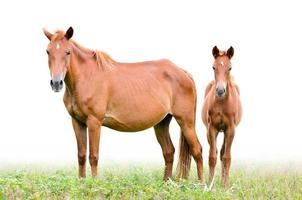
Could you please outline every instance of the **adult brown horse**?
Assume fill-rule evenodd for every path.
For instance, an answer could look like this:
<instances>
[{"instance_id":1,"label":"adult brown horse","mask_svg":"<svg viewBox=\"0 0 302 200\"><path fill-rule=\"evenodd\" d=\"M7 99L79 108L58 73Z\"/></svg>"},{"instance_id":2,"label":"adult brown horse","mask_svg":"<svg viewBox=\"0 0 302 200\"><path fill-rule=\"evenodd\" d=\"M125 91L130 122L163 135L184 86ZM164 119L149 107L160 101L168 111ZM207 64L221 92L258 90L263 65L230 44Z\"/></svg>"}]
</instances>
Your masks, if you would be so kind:
<instances>
[{"instance_id":1,"label":"adult brown horse","mask_svg":"<svg viewBox=\"0 0 302 200\"><path fill-rule=\"evenodd\" d=\"M181 128L180 147L180 153L178 167L178 177L187 178L192 154L196 162L199 181L203 180L202 148L197 137L195 129L196 91L194 82L191 76L183 70L168 60L163 60L134 63L121 63L115 61L103 52L90 50L82 47L70 39L74 33L71 27L66 32L58 31L53 34L44 29L44 33L50 41L47 48L48 60L51 77L50 85L56 93L61 90L65 81L66 87L64 98L64 102L67 109L72 118L72 122L77 141L78 149L79 177L85 177L87 129L89 138L89 159L93 178L97 175L97 167L99 156L99 143L101 126L105 126L115 130L129 132L140 131L153 126L158 141L162 149L165 162L164 181L172 176L172 168L175 150L169 134L169 124L173 115Z\"/></svg>"},{"instance_id":2,"label":"adult brown horse","mask_svg":"<svg viewBox=\"0 0 302 200\"><path fill-rule=\"evenodd\" d=\"M226 189L228 186L229 172L231 161L231 147L235 132L235 127L240 123L242 111L239 95L239 89L230 74L232 68L230 59L233 57L234 51L233 47L231 47L226 51L221 51L215 46L212 51L212 53L215 59L213 67L215 75L215 79L207 86L205 94L205 101L202 110L202 118L203 122L207 128L207 138L210 146L209 157L209 180L210 184L208 190L212 188L214 181L215 168L217 159L217 154L216 139L219 132L224 132L224 141L220 153L220 157L222 164L222 184Z\"/></svg>"}]
</instances>

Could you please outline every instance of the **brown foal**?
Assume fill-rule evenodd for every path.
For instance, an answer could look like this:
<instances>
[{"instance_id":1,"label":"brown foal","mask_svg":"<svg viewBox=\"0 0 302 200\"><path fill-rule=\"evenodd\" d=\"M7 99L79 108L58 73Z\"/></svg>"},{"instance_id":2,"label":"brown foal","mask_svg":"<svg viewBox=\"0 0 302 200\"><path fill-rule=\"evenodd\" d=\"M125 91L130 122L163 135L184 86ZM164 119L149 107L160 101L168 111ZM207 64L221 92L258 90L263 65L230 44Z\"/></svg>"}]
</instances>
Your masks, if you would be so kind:
<instances>
[{"instance_id":1,"label":"brown foal","mask_svg":"<svg viewBox=\"0 0 302 200\"><path fill-rule=\"evenodd\" d=\"M196 95L195 85L191 76L183 70L168 60L149 61L136 63L122 63L114 61L110 56L103 52L90 50L82 47L72 40L73 30L71 26L66 32L58 31L53 34L44 29L44 33L50 41L47 48L49 68L51 73L51 88L58 93L63 87L64 81L66 86L64 97L64 102L67 109L72 118L72 123L76 137L78 149L79 177L85 177L85 170L87 142L87 131L88 129L89 159L93 178L97 173L97 166L99 158L99 143L101 126L105 126L115 130L127 132L140 131L154 126L156 137L162 149L165 164L164 181L171 177L175 150L170 137L169 128L170 122L173 116L181 127L180 146L180 154L178 166L178 176L185 179L188 175L190 167L191 154L197 163L198 180L202 181L203 168L202 161L202 148L197 137L195 129Z\"/></svg>"},{"instance_id":2,"label":"brown foal","mask_svg":"<svg viewBox=\"0 0 302 200\"><path fill-rule=\"evenodd\" d=\"M203 122L207 128L207 138L210 146L209 157L209 190L212 188L214 181L215 168L217 159L217 154L216 139L219 132L224 132L224 141L220 153L220 157L222 164L222 184L226 189L229 185L229 172L231 161L231 148L235 132L235 127L240 123L242 111L239 95L239 89L230 74L232 67L230 61L234 53L233 47L231 47L226 51L221 51L215 46L212 51L212 53L215 59L213 67L215 78L206 88L205 97L205 101L202 110L202 118Z\"/></svg>"}]
</instances>

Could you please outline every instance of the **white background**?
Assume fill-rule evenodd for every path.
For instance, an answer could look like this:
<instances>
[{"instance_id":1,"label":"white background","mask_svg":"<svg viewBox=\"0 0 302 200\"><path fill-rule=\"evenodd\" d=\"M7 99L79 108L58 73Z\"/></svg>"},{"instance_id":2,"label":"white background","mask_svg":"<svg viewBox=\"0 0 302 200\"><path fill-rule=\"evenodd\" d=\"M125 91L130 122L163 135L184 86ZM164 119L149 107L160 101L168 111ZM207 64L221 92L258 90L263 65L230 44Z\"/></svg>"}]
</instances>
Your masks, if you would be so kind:
<instances>
[{"instance_id":1,"label":"white background","mask_svg":"<svg viewBox=\"0 0 302 200\"><path fill-rule=\"evenodd\" d=\"M51 32L57 29L67 30L70 25L74 28L74 40L86 47L105 51L117 61L132 62L163 58L167 58L194 75L198 92L197 129L199 138L204 150L205 161L207 160L208 150L205 128L200 119L204 91L207 84L213 78L211 50L215 44L221 49L225 49L232 45L235 50L232 73L241 90L241 98L244 112L242 122L237 129L232 151L233 159L239 161L256 162L261 161L270 162L302 161L302 134L301 130L302 118L302 73L302 51L301 6L298 1L177 1L164 1L160 0L144 1L140 0L134 1L86 1L82 3L59 1L12 1L0 2L0 109L0 162L19 162L24 163L47 162L76 163L77 156L75 139L70 120L62 101L63 92L54 94L49 84L50 78L47 63L46 47L48 42L42 31L43 26ZM152 129L137 133L121 133L102 127L100 153L101 163L112 161L117 163L122 162L163 162L161 151ZM178 149L179 128L173 120L170 129L176 149Z\"/></svg>"}]
</instances>

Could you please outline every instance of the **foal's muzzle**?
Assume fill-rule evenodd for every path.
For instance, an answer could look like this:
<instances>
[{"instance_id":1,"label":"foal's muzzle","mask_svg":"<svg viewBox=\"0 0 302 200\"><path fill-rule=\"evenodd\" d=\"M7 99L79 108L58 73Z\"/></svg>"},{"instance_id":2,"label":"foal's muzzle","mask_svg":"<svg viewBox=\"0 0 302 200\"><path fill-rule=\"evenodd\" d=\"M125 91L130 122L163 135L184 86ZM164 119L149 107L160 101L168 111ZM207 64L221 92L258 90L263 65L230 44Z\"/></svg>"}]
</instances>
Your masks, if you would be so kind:
<instances>
[{"instance_id":1,"label":"foal's muzzle","mask_svg":"<svg viewBox=\"0 0 302 200\"><path fill-rule=\"evenodd\" d=\"M226 92L226 88L223 86L217 86L216 89L216 94L219 98L223 98L225 96Z\"/></svg>"},{"instance_id":2,"label":"foal's muzzle","mask_svg":"<svg viewBox=\"0 0 302 200\"><path fill-rule=\"evenodd\" d=\"M60 78L54 77L56 78L52 78L50 82L51 87L54 92L58 92L61 91L62 87L63 89L63 80Z\"/></svg>"}]
</instances>

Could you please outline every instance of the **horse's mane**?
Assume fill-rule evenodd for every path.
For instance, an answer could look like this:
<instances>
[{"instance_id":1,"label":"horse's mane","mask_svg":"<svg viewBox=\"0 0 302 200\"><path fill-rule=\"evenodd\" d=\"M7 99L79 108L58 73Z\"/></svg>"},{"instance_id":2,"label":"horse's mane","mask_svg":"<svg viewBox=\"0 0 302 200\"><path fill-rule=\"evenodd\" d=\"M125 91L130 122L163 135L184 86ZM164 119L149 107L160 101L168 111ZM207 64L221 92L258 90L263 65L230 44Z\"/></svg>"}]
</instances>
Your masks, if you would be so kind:
<instances>
[{"instance_id":1,"label":"horse's mane","mask_svg":"<svg viewBox=\"0 0 302 200\"><path fill-rule=\"evenodd\" d=\"M70 40L75 47L79 49L82 53L87 54L93 56L96 61L97 65L105 70L111 70L114 65L115 61L106 53L102 51L96 50L92 50L84 47L80 45L76 42L74 40ZM52 39L55 40L59 40L63 38L65 34L63 31L56 31Z\"/></svg>"},{"instance_id":2,"label":"horse's mane","mask_svg":"<svg viewBox=\"0 0 302 200\"><path fill-rule=\"evenodd\" d=\"M83 47L73 40L70 41L81 51L85 53L90 54L94 57L98 66L103 68L105 70L111 70L114 65L115 61L106 53L102 51L97 50L93 50Z\"/></svg>"},{"instance_id":3,"label":"horse's mane","mask_svg":"<svg viewBox=\"0 0 302 200\"><path fill-rule=\"evenodd\" d=\"M114 65L115 61L106 53L105 52L96 50L97 51L93 51L95 52L95 56L98 66L101 66L106 69L113 69L111 68L115 66Z\"/></svg>"},{"instance_id":4,"label":"horse's mane","mask_svg":"<svg viewBox=\"0 0 302 200\"><path fill-rule=\"evenodd\" d=\"M82 53L89 54L93 54L93 51L80 45L76 42L74 40L70 40L74 46L78 48Z\"/></svg>"}]
</instances>

